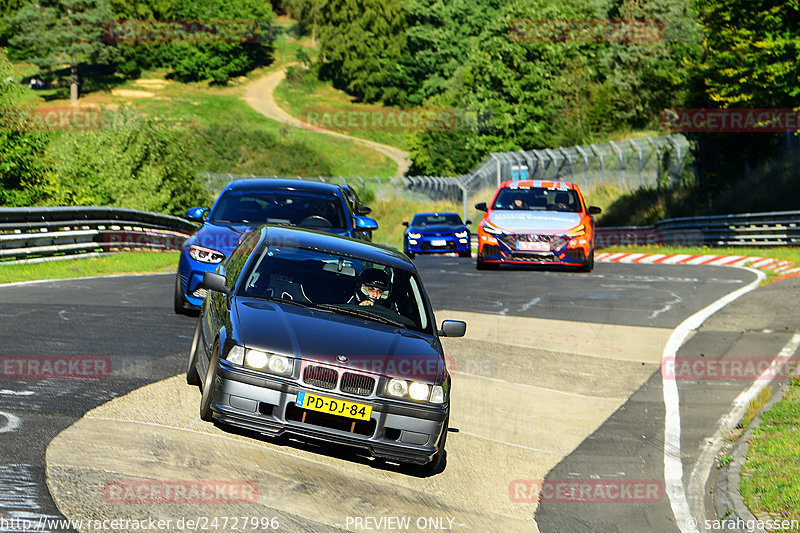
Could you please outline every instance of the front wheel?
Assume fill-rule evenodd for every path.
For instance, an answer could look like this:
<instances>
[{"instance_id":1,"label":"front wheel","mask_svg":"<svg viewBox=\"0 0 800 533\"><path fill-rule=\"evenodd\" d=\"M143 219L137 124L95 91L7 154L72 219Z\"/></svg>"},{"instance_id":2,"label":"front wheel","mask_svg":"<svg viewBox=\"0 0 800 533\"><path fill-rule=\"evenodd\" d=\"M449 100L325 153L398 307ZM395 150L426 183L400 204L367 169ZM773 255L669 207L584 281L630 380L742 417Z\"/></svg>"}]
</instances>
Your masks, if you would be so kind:
<instances>
[{"instance_id":1,"label":"front wheel","mask_svg":"<svg viewBox=\"0 0 800 533\"><path fill-rule=\"evenodd\" d=\"M465 251L461 251L458 253L459 257L471 257L471 251L469 250Z\"/></svg>"},{"instance_id":2,"label":"front wheel","mask_svg":"<svg viewBox=\"0 0 800 533\"><path fill-rule=\"evenodd\" d=\"M488 263L483 260L480 255L477 258L476 266L477 270L493 270L497 269L498 265L497 263Z\"/></svg>"},{"instance_id":3,"label":"front wheel","mask_svg":"<svg viewBox=\"0 0 800 533\"><path fill-rule=\"evenodd\" d=\"M174 291L174 312L177 314L186 314L185 305L182 295L182 290L180 282L180 274L176 275L176 279Z\"/></svg>"},{"instance_id":4,"label":"front wheel","mask_svg":"<svg viewBox=\"0 0 800 533\"><path fill-rule=\"evenodd\" d=\"M213 412L211 408L217 375L217 369L219 361L219 345L215 343L213 354L211 358L203 385L200 409L200 418L205 421L213 421Z\"/></svg>"},{"instance_id":5,"label":"front wheel","mask_svg":"<svg viewBox=\"0 0 800 533\"><path fill-rule=\"evenodd\" d=\"M582 273L583 272L590 272L593 270L594 266L594 251L593 249L590 253L589 258L584 263L581 268Z\"/></svg>"},{"instance_id":6,"label":"front wheel","mask_svg":"<svg viewBox=\"0 0 800 533\"><path fill-rule=\"evenodd\" d=\"M190 352L186 375L187 384L195 386L201 385L201 381L196 367L198 354L200 349L202 330L202 322L199 320L195 331Z\"/></svg>"}]
</instances>

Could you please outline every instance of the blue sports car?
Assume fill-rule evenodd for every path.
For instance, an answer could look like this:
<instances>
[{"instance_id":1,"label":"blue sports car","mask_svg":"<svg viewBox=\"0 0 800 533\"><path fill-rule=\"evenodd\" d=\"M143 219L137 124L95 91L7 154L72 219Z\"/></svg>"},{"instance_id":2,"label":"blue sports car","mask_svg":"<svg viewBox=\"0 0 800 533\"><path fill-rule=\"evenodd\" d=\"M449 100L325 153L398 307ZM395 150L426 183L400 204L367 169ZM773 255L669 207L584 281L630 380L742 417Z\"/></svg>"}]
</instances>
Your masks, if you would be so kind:
<instances>
[{"instance_id":1,"label":"blue sports car","mask_svg":"<svg viewBox=\"0 0 800 533\"><path fill-rule=\"evenodd\" d=\"M470 232L457 213L417 213L410 223L402 222L407 228L404 233L404 252L411 258L420 253L457 253L461 257L471 257ZM467 220L465 224L470 224L471 220Z\"/></svg>"},{"instance_id":2,"label":"blue sports car","mask_svg":"<svg viewBox=\"0 0 800 533\"><path fill-rule=\"evenodd\" d=\"M238 244L241 237L249 231L263 224L294 226L370 241L372 233L378 226L374 219L357 215L346 191L339 185L297 180L265 179L249 179L230 182L211 208L199 207L189 209L185 218L201 222L202 226L184 243L176 277L174 293L174 311L182 315L188 309L199 309L207 293L200 285L205 272L213 272Z\"/></svg>"}]
</instances>

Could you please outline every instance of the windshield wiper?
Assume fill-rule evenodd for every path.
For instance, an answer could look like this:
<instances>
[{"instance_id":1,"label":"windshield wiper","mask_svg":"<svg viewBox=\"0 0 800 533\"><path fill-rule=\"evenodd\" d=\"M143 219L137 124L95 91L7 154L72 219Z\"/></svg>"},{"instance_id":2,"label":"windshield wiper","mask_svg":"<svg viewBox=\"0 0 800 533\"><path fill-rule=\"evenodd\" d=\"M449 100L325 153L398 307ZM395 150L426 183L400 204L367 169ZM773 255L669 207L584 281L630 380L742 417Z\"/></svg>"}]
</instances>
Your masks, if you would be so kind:
<instances>
[{"instance_id":1,"label":"windshield wiper","mask_svg":"<svg viewBox=\"0 0 800 533\"><path fill-rule=\"evenodd\" d=\"M263 296L248 294L244 293L249 297L255 298L278 303L283 303L290 304L303 307L312 308L317 308L318 306L310 302L305 302L288 299L279 298L268 296Z\"/></svg>"},{"instance_id":2,"label":"windshield wiper","mask_svg":"<svg viewBox=\"0 0 800 533\"><path fill-rule=\"evenodd\" d=\"M319 308L331 310L340 313L376 321L389 325L402 328L407 326L401 322L393 320L384 316L371 313L367 310L362 311L357 309L343 308L333 304L318 304Z\"/></svg>"}]
</instances>

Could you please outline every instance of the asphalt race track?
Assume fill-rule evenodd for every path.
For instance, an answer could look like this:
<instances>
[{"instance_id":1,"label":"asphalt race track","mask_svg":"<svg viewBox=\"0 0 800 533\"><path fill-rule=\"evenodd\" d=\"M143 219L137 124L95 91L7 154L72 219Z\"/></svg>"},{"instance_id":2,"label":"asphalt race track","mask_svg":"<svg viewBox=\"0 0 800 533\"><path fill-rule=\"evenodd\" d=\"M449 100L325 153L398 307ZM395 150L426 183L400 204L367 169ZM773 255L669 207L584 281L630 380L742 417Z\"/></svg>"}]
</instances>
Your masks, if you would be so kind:
<instances>
[{"instance_id":1,"label":"asphalt race track","mask_svg":"<svg viewBox=\"0 0 800 533\"><path fill-rule=\"evenodd\" d=\"M3 374L0 391L0 518L66 517L71 519L172 520L169 530L192 529L184 521L235 517L270 520L217 527L213 530L344 531L686 531L676 520L670 486L664 482L664 379L659 371L666 342L682 321L721 298L756 281L755 273L742 269L701 266L598 264L592 274L522 269L476 272L473 260L445 257L421 257L417 261L439 321L449 317L468 320L467 338L444 340L453 379L451 426L444 469L428 478L342 450L298 442L278 442L232 431L198 420L199 390L186 385L182 374L196 319L171 313L172 275L153 275L52 282L0 287ZM790 296L800 284L791 279L750 292L715 315L683 345L677 357L775 357L800 328L800 314ZM704 507L703 446L739 393L753 383L745 379L704 379L695 375L679 379L683 481L700 487L699 503L687 495L693 510ZM155 498L121 502L109 491L120 484L179 482L189 485L206 480L227 484L254 497L240 501L166 503ZM54 364L63 356L84 356L91 379L45 379L44 359ZM554 496L537 505L534 492L566 485L591 486L593 497L578 503ZM610 492L622 488L632 501L621 501ZM73 529L36 526L32 531ZM40 358L38 367L29 367L32 357Z\"/></svg>"}]
</instances>

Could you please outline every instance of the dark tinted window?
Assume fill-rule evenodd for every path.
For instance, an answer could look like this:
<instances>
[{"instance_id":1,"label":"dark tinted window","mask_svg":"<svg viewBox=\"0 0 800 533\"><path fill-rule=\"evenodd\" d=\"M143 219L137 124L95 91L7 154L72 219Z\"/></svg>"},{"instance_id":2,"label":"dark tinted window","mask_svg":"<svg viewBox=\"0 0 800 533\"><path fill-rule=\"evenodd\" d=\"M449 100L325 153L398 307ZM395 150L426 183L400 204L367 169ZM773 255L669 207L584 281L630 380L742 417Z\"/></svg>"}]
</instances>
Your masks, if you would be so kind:
<instances>
[{"instance_id":1,"label":"dark tinted window","mask_svg":"<svg viewBox=\"0 0 800 533\"><path fill-rule=\"evenodd\" d=\"M348 227L346 216L340 199L335 196L329 196L285 190L286 191L228 191L218 202L208 220L214 222L241 222L257 224L291 225L324 230L329 228L343 229Z\"/></svg>"},{"instance_id":2,"label":"dark tinted window","mask_svg":"<svg viewBox=\"0 0 800 533\"><path fill-rule=\"evenodd\" d=\"M574 212L581 212L581 206L578 194L575 190L571 190L540 188L517 188L503 187L498 193L491 208L503 210L540 210Z\"/></svg>"},{"instance_id":3,"label":"dark tinted window","mask_svg":"<svg viewBox=\"0 0 800 533\"><path fill-rule=\"evenodd\" d=\"M419 214L414 217L412 221L412 225L417 226L442 225L461 226L463 223L459 215L452 213L447 214L435 214L423 215Z\"/></svg>"}]
</instances>

